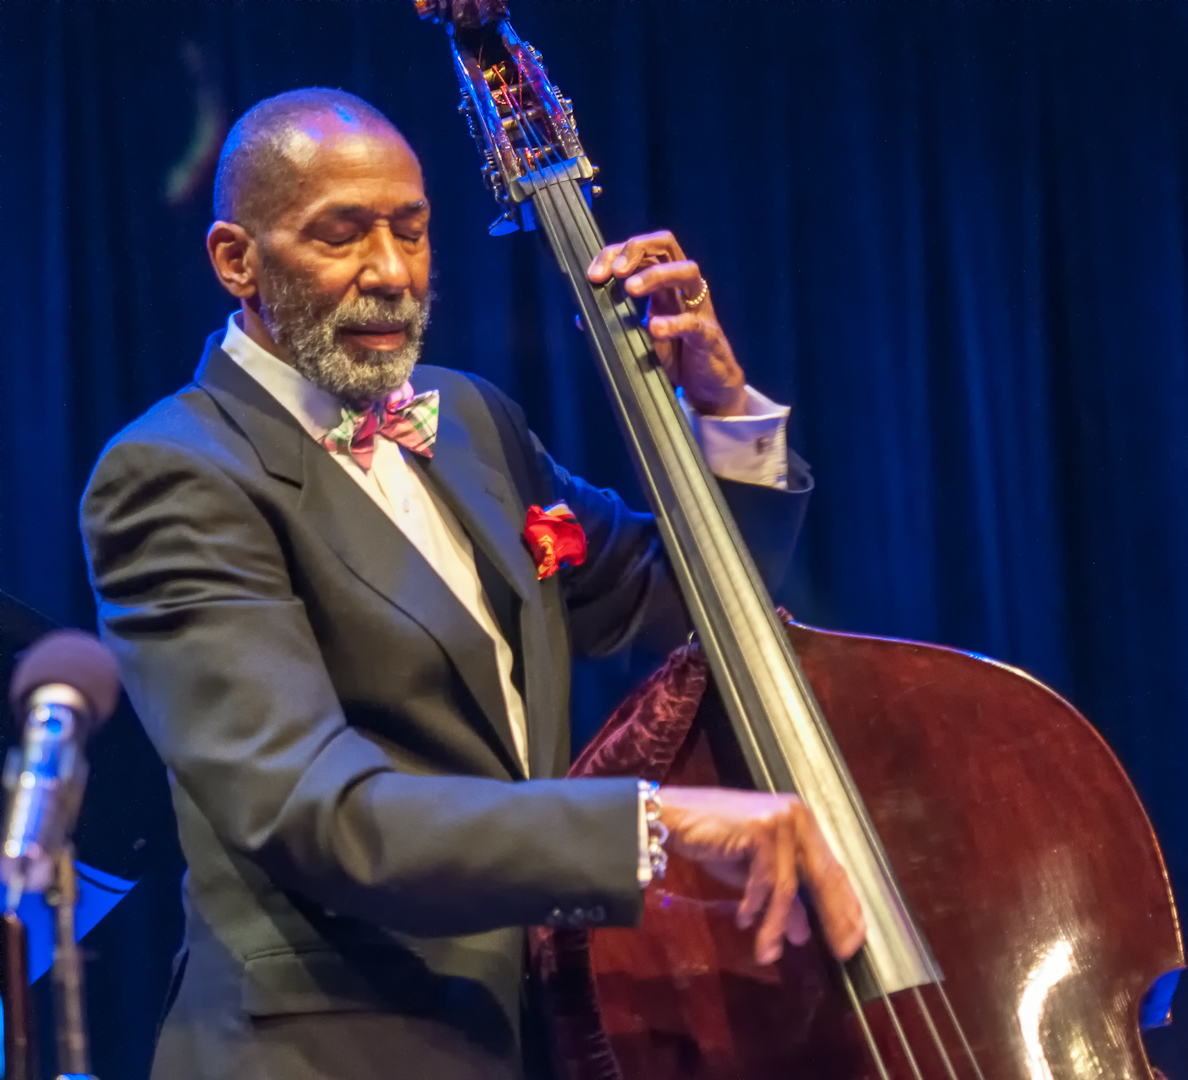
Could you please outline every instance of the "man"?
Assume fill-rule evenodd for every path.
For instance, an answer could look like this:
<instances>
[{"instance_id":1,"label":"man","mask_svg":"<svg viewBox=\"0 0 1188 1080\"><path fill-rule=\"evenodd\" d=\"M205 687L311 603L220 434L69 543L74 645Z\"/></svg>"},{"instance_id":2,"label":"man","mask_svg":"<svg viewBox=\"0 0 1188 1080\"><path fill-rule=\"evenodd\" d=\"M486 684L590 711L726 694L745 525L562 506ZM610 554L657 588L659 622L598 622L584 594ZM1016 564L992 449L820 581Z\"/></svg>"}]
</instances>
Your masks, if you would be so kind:
<instances>
[{"instance_id":1,"label":"man","mask_svg":"<svg viewBox=\"0 0 1188 1080\"><path fill-rule=\"evenodd\" d=\"M194 384L162 402L111 442L84 495L82 521L104 637L117 653L131 698L169 770L188 870L185 962L154 1062L157 1079L520 1076L524 926L549 922L631 925L664 855L643 811L660 810L670 853L697 860L740 887L739 924L756 927L756 957L766 964L808 933L797 878L813 892L829 946L844 957L863 937L861 910L807 811L794 798L715 790L645 789L634 780L565 781L570 652L603 653L640 634L662 647L680 640L686 622L651 520L561 470L529 433L519 410L486 382L450 370L414 367L429 311L429 208L416 156L384 116L348 93L310 89L263 101L237 122L222 153L208 251L217 277L242 306L223 334L211 336ZM589 269L594 281L622 278L629 293L652 300L651 329L670 372L699 414L741 414L753 401L692 264L665 233L606 248ZM586 561L540 581L522 536L527 506L569 505L588 537ZM783 525L799 519L798 496L771 490L770 510Z\"/></svg>"}]
</instances>

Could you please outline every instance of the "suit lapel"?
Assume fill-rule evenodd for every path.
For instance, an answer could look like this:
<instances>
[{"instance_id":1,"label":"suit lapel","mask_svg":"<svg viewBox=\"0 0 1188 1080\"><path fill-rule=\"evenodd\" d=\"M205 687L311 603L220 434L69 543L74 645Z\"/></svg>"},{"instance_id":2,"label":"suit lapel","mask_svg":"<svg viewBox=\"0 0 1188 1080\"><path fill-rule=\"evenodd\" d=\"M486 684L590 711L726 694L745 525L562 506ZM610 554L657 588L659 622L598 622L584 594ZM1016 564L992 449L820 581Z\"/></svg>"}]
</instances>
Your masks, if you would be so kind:
<instances>
[{"instance_id":1,"label":"suit lapel","mask_svg":"<svg viewBox=\"0 0 1188 1080\"><path fill-rule=\"evenodd\" d=\"M305 481L298 509L358 578L420 625L442 648L483 712L515 772L521 773L499 677L494 646L491 640L424 557L363 490L347 476L332 456L307 438L304 451Z\"/></svg>"},{"instance_id":2,"label":"suit lapel","mask_svg":"<svg viewBox=\"0 0 1188 1080\"><path fill-rule=\"evenodd\" d=\"M210 394L254 446L266 471L277 478L299 485L303 478L302 453L303 444L311 441L296 419L252 377L218 347L219 333L209 337L194 380Z\"/></svg>"},{"instance_id":3,"label":"suit lapel","mask_svg":"<svg viewBox=\"0 0 1188 1080\"><path fill-rule=\"evenodd\" d=\"M276 400L214 344L211 337L196 379L220 404L255 447L267 472L302 487L297 510L359 579L421 626L441 647L484 714L513 773L522 775L501 687L493 642L406 536ZM488 504L471 513L458 513L471 537L476 536L470 519L485 519L498 499L487 492L486 482L448 464L444 470L453 482L437 486L453 509L455 496Z\"/></svg>"}]
</instances>

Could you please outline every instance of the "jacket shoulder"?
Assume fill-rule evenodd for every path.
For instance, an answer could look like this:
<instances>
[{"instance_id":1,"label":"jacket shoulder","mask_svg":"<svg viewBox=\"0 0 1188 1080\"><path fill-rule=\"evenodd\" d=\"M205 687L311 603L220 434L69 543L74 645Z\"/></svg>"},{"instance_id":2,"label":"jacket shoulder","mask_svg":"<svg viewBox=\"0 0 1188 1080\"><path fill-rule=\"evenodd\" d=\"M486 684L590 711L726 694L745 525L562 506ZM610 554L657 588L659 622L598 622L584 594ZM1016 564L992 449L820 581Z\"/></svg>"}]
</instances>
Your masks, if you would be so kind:
<instances>
[{"instance_id":1,"label":"jacket shoulder","mask_svg":"<svg viewBox=\"0 0 1188 1080\"><path fill-rule=\"evenodd\" d=\"M173 444L181 448L210 441L219 427L227 428L211 396L194 382L156 403L114 435L104 448L101 457L116 447L128 444Z\"/></svg>"},{"instance_id":2,"label":"jacket shoulder","mask_svg":"<svg viewBox=\"0 0 1188 1080\"><path fill-rule=\"evenodd\" d=\"M133 477L145 478L160 471L181 469L196 473L238 473L253 459L250 446L223 414L211 396L197 384L192 383L158 402L112 437L101 452L91 473L83 499L84 505L99 486L121 485Z\"/></svg>"}]
</instances>

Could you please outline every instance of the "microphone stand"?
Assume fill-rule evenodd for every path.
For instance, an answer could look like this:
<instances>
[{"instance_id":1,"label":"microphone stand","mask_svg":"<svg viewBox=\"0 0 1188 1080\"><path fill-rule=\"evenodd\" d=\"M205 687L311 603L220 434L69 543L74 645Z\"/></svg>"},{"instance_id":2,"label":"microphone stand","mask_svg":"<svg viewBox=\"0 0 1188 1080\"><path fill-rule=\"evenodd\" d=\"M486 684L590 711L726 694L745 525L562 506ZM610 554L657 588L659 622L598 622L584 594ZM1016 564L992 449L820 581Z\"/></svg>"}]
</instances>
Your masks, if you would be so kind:
<instances>
[{"instance_id":1,"label":"microphone stand","mask_svg":"<svg viewBox=\"0 0 1188 1080\"><path fill-rule=\"evenodd\" d=\"M54 989L59 1080L97 1080L91 1074L83 992L83 971L80 953L75 936L75 910L78 900L78 890L74 864L74 850L71 842L66 842L55 858L55 881L46 894L46 901L54 909L55 943L52 977Z\"/></svg>"},{"instance_id":2,"label":"microphone stand","mask_svg":"<svg viewBox=\"0 0 1188 1080\"><path fill-rule=\"evenodd\" d=\"M4 1076L9 1080L40 1080L32 996L29 981L27 936L24 925L14 911L3 914L0 924L0 947L2 974L4 1029L3 1045L5 1069Z\"/></svg>"}]
</instances>

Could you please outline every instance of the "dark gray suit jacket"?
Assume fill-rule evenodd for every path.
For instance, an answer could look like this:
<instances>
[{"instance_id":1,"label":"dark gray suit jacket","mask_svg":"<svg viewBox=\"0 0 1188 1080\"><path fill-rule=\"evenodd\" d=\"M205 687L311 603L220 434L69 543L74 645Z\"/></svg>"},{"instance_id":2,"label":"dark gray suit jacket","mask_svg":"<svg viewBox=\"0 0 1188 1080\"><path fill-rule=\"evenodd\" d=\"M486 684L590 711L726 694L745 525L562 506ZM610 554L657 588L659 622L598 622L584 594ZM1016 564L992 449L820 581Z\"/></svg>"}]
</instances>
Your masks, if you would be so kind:
<instances>
[{"instance_id":1,"label":"dark gray suit jacket","mask_svg":"<svg viewBox=\"0 0 1188 1080\"><path fill-rule=\"evenodd\" d=\"M212 335L194 384L160 403L113 440L97 465L82 503L82 523L104 639L116 651L132 702L170 773L187 874L188 967L162 1037L155 1074L174 1080L229 1076L516 1076L524 927L557 917L629 926L639 917L634 780L557 781L569 764L568 701L571 653L605 654L642 632L661 645L680 639L685 619L650 518L564 472L531 436L519 410L487 382L447 369L418 367L417 388L441 390L440 429L434 457L413 460L433 493L455 512L472 539L481 580L513 651L527 714L531 780L522 780L490 641L403 534L270 395L218 348ZM527 505L568 502L589 536L587 563L540 582L521 536ZM787 553L803 516L804 497L728 484L742 500Z\"/></svg>"}]
</instances>

